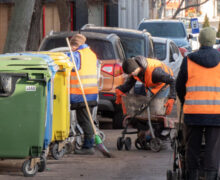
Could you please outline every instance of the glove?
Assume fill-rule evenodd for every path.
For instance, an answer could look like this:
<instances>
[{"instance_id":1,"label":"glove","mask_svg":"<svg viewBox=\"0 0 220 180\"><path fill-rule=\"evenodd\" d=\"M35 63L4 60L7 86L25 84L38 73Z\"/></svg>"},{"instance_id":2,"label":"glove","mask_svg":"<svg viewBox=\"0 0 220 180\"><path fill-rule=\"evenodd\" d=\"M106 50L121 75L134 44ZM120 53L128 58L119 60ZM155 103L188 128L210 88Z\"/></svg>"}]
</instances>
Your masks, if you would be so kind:
<instances>
[{"instance_id":1,"label":"glove","mask_svg":"<svg viewBox=\"0 0 220 180\"><path fill-rule=\"evenodd\" d=\"M175 101L174 99L168 99L165 105L164 105L166 108L166 115L169 115L171 113L173 106L173 105Z\"/></svg>"},{"instance_id":2,"label":"glove","mask_svg":"<svg viewBox=\"0 0 220 180\"><path fill-rule=\"evenodd\" d=\"M121 104L122 102L121 96L126 94L123 93L123 92L118 89L115 90L116 94L116 99L115 103L117 104Z\"/></svg>"}]
</instances>

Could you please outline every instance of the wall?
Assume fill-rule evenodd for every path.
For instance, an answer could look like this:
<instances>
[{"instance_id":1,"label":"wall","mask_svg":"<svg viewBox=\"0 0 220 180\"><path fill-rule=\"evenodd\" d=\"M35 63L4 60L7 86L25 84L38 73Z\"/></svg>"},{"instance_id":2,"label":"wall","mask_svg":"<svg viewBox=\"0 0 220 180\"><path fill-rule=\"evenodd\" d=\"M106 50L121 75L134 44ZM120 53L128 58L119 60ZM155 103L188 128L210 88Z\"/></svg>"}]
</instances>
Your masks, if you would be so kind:
<instances>
[{"instance_id":1,"label":"wall","mask_svg":"<svg viewBox=\"0 0 220 180\"><path fill-rule=\"evenodd\" d=\"M144 18L149 18L149 1L147 0L118 0L118 19L119 27L127 28L136 29L140 21Z\"/></svg>"}]
</instances>

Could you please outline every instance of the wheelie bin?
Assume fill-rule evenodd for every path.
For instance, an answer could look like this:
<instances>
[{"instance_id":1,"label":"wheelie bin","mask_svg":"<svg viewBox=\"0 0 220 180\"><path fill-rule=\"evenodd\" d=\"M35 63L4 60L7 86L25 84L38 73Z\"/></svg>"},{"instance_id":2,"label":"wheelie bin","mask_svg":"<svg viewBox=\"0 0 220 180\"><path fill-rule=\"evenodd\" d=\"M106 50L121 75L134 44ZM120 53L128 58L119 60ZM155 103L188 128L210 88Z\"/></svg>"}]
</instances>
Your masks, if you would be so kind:
<instances>
[{"instance_id":1,"label":"wheelie bin","mask_svg":"<svg viewBox=\"0 0 220 180\"><path fill-rule=\"evenodd\" d=\"M0 140L1 144L0 149L0 159L26 159L22 165L22 169L24 176L34 176L40 167L46 163L44 159L41 159L41 156L43 148L45 129L47 100L47 85L51 77L51 73L48 67L48 65L43 58L30 56L9 55L11 56L4 55L0 57L0 115L1 119L0 124Z\"/></svg>"},{"instance_id":2,"label":"wheelie bin","mask_svg":"<svg viewBox=\"0 0 220 180\"><path fill-rule=\"evenodd\" d=\"M42 58L46 61L51 72L51 77L48 82L47 87L47 93L48 91L47 98L47 105L46 122L45 133L44 140L43 155L44 157L42 158L46 158L47 155L49 150L49 145L51 142L52 136L53 112L53 108L54 90L54 81L55 75L58 69L59 69L58 65L54 63L53 59L48 55L44 54L40 54L33 52L27 52L25 53L19 53L19 55L26 55L38 57ZM43 171L42 169L41 171Z\"/></svg>"},{"instance_id":3,"label":"wheelie bin","mask_svg":"<svg viewBox=\"0 0 220 180\"><path fill-rule=\"evenodd\" d=\"M59 69L55 76L54 83L54 102L53 121L51 147L51 154L54 158L55 159L60 159L65 153L65 146L67 142L68 136L69 138L70 124L70 96L69 98L70 90L70 74L73 67L73 63L71 62L69 57L63 53L59 52L47 52L43 51L45 52L38 52L41 54L46 54L50 56L59 67Z\"/></svg>"}]
</instances>

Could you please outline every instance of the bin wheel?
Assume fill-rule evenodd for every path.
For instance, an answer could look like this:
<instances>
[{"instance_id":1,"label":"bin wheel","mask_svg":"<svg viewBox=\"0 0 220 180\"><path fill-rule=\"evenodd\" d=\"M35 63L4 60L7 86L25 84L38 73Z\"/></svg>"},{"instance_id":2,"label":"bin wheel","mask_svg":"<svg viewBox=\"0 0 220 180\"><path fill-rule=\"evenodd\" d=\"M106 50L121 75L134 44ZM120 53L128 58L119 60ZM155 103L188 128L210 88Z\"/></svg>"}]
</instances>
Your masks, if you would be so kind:
<instances>
[{"instance_id":1,"label":"bin wheel","mask_svg":"<svg viewBox=\"0 0 220 180\"><path fill-rule=\"evenodd\" d=\"M38 164L35 164L34 168L32 168L30 167L31 163L31 160L25 160L22 166L22 171L25 177L33 177L38 171Z\"/></svg>"},{"instance_id":2,"label":"bin wheel","mask_svg":"<svg viewBox=\"0 0 220 180\"><path fill-rule=\"evenodd\" d=\"M161 149L161 145L162 147L161 142L159 138L153 138L152 140L151 138L150 145L150 149L155 152L159 152Z\"/></svg>"},{"instance_id":3,"label":"bin wheel","mask_svg":"<svg viewBox=\"0 0 220 180\"><path fill-rule=\"evenodd\" d=\"M52 152L51 153L53 158L57 160L58 160L64 156L65 152L65 146L64 146L61 151L58 151L58 145L59 144L55 143L52 148Z\"/></svg>"},{"instance_id":4,"label":"bin wheel","mask_svg":"<svg viewBox=\"0 0 220 180\"><path fill-rule=\"evenodd\" d=\"M121 138L120 136L117 140L117 148L118 150L122 150L123 148L123 144L124 144L122 136Z\"/></svg>"},{"instance_id":5,"label":"bin wheel","mask_svg":"<svg viewBox=\"0 0 220 180\"><path fill-rule=\"evenodd\" d=\"M43 154L40 158L40 162L38 164L38 172L42 172L45 171L46 167L46 158Z\"/></svg>"},{"instance_id":6,"label":"bin wheel","mask_svg":"<svg viewBox=\"0 0 220 180\"><path fill-rule=\"evenodd\" d=\"M130 137L126 137L124 144L125 142L125 148L128 152L131 148L131 144L132 142Z\"/></svg>"}]
</instances>

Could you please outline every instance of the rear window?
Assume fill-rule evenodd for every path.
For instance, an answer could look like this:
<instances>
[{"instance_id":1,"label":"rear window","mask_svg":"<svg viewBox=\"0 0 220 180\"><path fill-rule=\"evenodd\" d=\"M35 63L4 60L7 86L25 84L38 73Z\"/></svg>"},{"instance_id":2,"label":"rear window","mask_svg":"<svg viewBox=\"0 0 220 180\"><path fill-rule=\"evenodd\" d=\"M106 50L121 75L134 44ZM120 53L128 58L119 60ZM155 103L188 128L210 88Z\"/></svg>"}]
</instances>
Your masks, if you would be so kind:
<instances>
[{"instance_id":1,"label":"rear window","mask_svg":"<svg viewBox=\"0 0 220 180\"><path fill-rule=\"evenodd\" d=\"M64 37L60 38L55 38L51 39L53 38L48 38L44 43L43 48L42 46L40 50L49 50L60 47L67 47L67 45L66 41Z\"/></svg>"},{"instance_id":2,"label":"rear window","mask_svg":"<svg viewBox=\"0 0 220 180\"><path fill-rule=\"evenodd\" d=\"M168 22L163 23L159 22L161 23L146 22L148 23L141 23L139 29L140 30L146 29L152 36L159 37L167 37L178 38L182 38L186 37L186 33L184 27L182 23L166 23Z\"/></svg>"},{"instance_id":3,"label":"rear window","mask_svg":"<svg viewBox=\"0 0 220 180\"><path fill-rule=\"evenodd\" d=\"M88 44L97 56L98 59L103 60L107 60L116 59L114 51L113 46L110 42L106 41L91 39L87 39L86 43Z\"/></svg>"},{"instance_id":4,"label":"rear window","mask_svg":"<svg viewBox=\"0 0 220 180\"><path fill-rule=\"evenodd\" d=\"M93 51L97 56L97 58L101 60L116 59L113 48L112 44L110 42L102 40L90 39L87 37L86 45L87 43ZM47 40L41 48L40 50L49 50L60 47L67 47L67 45L66 41L64 37L60 38L48 38Z\"/></svg>"},{"instance_id":5,"label":"rear window","mask_svg":"<svg viewBox=\"0 0 220 180\"><path fill-rule=\"evenodd\" d=\"M144 39L138 39L125 37L121 37L121 42L124 49L125 54L126 58L129 58L139 55L145 56L145 46Z\"/></svg>"},{"instance_id":6,"label":"rear window","mask_svg":"<svg viewBox=\"0 0 220 180\"><path fill-rule=\"evenodd\" d=\"M166 49L166 44L160 43L154 43L154 53L157 59L162 61L165 60L166 56L166 51L167 47Z\"/></svg>"}]
</instances>

